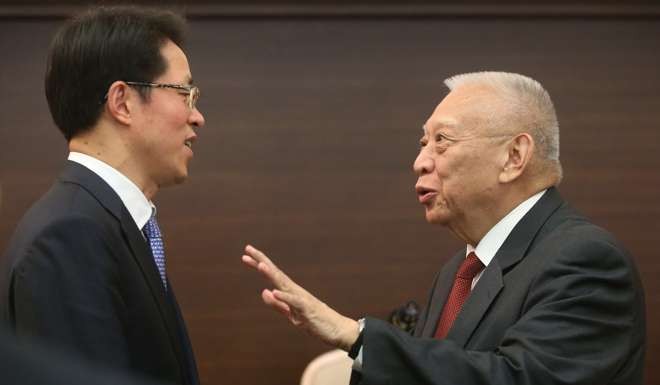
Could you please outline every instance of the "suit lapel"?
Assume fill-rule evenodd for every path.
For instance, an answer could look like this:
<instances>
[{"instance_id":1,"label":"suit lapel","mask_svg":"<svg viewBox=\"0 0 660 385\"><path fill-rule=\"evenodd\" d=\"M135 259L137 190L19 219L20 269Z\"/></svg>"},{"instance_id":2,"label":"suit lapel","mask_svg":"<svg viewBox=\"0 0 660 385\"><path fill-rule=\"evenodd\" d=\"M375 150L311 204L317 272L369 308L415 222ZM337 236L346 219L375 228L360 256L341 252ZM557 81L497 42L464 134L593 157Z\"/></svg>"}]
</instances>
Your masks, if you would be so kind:
<instances>
[{"instance_id":1,"label":"suit lapel","mask_svg":"<svg viewBox=\"0 0 660 385\"><path fill-rule=\"evenodd\" d=\"M480 278L448 333L447 338L462 346L466 345L475 330L493 302L504 287L504 275L524 257L533 241L549 217L562 205L563 201L555 188L551 187L522 219L516 225L496 254ZM438 291L442 304L436 310L434 323L425 326L425 333L427 328L432 329L431 334L425 336L432 336L439 317L454 280L454 276L458 266L464 257L463 253L457 264L450 269L452 273L449 277L442 277L449 283L443 283L442 292Z\"/></svg>"},{"instance_id":2,"label":"suit lapel","mask_svg":"<svg viewBox=\"0 0 660 385\"><path fill-rule=\"evenodd\" d=\"M177 330L179 326L174 306L167 298L159 273L153 259L152 253L145 239L119 197L113 189L94 172L77 163L68 161L65 169L60 176L60 180L71 183L75 183L86 189L104 207L117 219L121 226L123 236L132 252L133 257L141 271L156 303L166 326L173 349L176 353L180 363L185 362L183 353Z\"/></svg>"},{"instance_id":3,"label":"suit lapel","mask_svg":"<svg viewBox=\"0 0 660 385\"><path fill-rule=\"evenodd\" d=\"M187 373L187 368L185 356L182 348L178 330L181 326L178 321L174 306L164 288L160 275L154 262L153 255L141 231L138 229L129 212L124 207L121 222L122 230L133 253L134 258L140 268L151 291L153 297L157 304L167 329L169 335L172 348L176 353L183 373Z\"/></svg>"},{"instance_id":4,"label":"suit lapel","mask_svg":"<svg viewBox=\"0 0 660 385\"><path fill-rule=\"evenodd\" d=\"M507 238L494 257L499 263L503 276L513 266L519 262L527 252L530 246L545 223L549 218L564 202L556 188L551 187L522 219L517 224Z\"/></svg>"}]
</instances>

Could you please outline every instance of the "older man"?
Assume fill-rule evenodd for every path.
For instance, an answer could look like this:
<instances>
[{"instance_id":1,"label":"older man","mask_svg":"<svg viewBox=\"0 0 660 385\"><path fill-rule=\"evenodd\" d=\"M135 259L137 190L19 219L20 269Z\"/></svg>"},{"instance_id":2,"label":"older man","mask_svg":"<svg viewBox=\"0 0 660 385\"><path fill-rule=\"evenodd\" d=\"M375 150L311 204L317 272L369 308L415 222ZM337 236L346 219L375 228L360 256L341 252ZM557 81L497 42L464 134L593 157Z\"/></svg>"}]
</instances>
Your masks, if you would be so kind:
<instances>
[{"instance_id":1,"label":"older man","mask_svg":"<svg viewBox=\"0 0 660 385\"><path fill-rule=\"evenodd\" d=\"M184 19L170 12L127 7L93 9L66 23L55 36L50 48L45 84L46 94L53 119L67 141L70 152L62 173L48 192L25 214L8 246L6 257L11 262L7 287L2 288L6 316L11 328L22 339L36 339L96 363L130 371L174 384L198 384L197 369L185 326L166 272L163 239L158 227L153 199L160 188L180 183L186 179L197 129L204 124L204 118L194 105L200 92L193 84L190 69L183 47Z\"/></svg>"},{"instance_id":2,"label":"older man","mask_svg":"<svg viewBox=\"0 0 660 385\"><path fill-rule=\"evenodd\" d=\"M468 245L445 265L436 278L427 307L412 337L376 319L352 320L334 311L288 278L260 251L248 245L242 261L263 273L276 288L262 292L264 302L287 316L291 322L330 344L346 350L355 359L352 384L642 384L645 343L645 321L643 291L632 259L609 233L589 222L563 201L555 187L561 179L558 124L551 98L538 82L519 74L487 72L458 75L445 81L451 90L424 125L420 151L413 168L418 177L416 190L428 222L443 225Z\"/></svg>"}]
</instances>

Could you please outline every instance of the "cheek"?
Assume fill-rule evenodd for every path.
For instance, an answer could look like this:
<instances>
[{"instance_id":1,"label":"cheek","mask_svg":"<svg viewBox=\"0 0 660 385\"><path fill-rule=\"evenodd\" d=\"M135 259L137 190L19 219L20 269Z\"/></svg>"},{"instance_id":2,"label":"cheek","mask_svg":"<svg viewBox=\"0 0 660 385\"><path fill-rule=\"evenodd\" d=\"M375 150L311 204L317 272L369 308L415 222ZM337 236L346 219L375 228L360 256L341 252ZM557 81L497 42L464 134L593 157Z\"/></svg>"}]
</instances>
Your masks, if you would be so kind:
<instances>
[{"instance_id":1,"label":"cheek","mask_svg":"<svg viewBox=\"0 0 660 385\"><path fill-rule=\"evenodd\" d=\"M498 182L497 177L496 164L486 156L475 157L467 162L461 171L456 173L456 191L455 198L468 205L473 205L483 200L483 198L489 196L496 186Z\"/></svg>"},{"instance_id":2,"label":"cheek","mask_svg":"<svg viewBox=\"0 0 660 385\"><path fill-rule=\"evenodd\" d=\"M162 146L170 149L171 150L183 146L187 131L186 119L180 115L174 116L170 115L165 117L159 121L159 136Z\"/></svg>"},{"instance_id":3,"label":"cheek","mask_svg":"<svg viewBox=\"0 0 660 385\"><path fill-rule=\"evenodd\" d=\"M448 195L459 184L460 184L464 176L462 162L454 158L435 159L435 173L438 186L436 186L441 193L441 194Z\"/></svg>"},{"instance_id":4,"label":"cheek","mask_svg":"<svg viewBox=\"0 0 660 385\"><path fill-rule=\"evenodd\" d=\"M443 162L436 162L436 172L438 183L438 189L441 198L437 203L440 205L454 207L454 208L462 206L462 202L469 201L471 198L475 189L480 189L483 182L484 175L488 174L488 171L480 161L478 156L462 156L447 159Z\"/></svg>"}]
</instances>

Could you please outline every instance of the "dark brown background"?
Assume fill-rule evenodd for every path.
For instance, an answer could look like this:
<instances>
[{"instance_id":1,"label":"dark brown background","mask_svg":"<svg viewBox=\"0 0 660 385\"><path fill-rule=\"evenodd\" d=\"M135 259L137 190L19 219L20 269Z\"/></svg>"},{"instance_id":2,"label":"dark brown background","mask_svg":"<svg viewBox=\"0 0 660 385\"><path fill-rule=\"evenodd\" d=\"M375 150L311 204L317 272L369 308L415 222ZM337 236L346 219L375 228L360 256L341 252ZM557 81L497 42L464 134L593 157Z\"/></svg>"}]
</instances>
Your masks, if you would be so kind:
<instances>
[{"instance_id":1,"label":"dark brown background","mask_svg":"<svg viewBox=\"0 0 660 385\"><path fill-rule=\"evenodd\" d=\"M373 315L385 318L390 310L411 299L423 302L435 271L461 244L444 229L426 224L413 191L415 176L410 172L423 122L446 92L441 80L455 73L487 69L520 72L540 80L554 97L562 130L562 157L566 176L560 190L569 201L620 238L635 255L646 289L648 314L647 384L660 384L660 321L660 263L657 251L660 186L658 143L660 138L660 77L660 11L645 1L600 8L595 1L546 7L480 5L416 8L366 6L358 11L340 6L296 8L259 7L227 8L201 1L185 7L191 16L188 52L195 80L203 90L199 105L208 125L200 130L189 181L181 186L161 191L157 199L161 225L166 236L169 273L186 316L204 384L296 384L307 361L328 348L288 326L286 322L261 304L259 293L265 283L239 263L242 248L248 241L262 248L303 285L349 316ZM46 47L62 16L76 7L38 6L44 2L30 1L30 6L0 6L0 139L0 179L4 196L0 216L0 250L4 247L18 219L54 180L68 151L50 119L42 89Z\"/></svg>"}]
</instances>

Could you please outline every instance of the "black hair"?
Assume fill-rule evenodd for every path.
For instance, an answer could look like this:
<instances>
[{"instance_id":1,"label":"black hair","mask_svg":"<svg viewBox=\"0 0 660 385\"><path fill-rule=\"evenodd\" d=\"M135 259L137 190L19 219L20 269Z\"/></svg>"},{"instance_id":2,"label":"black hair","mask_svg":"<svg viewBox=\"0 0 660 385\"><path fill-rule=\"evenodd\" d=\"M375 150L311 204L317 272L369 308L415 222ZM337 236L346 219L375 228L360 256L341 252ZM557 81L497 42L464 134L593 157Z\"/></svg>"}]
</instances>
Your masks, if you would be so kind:
<instances>
[{"instance_id":1,"label":"black hair","mask_svg":"<svg viewBox=\"0 0 660 385\"><path fill-rule=\"evenodd\" d=\"M185 21L181 16L166 10L125 6L92 8L67 22L57 33L50 44L45 80L45 90L51 114L55 123L67 140L90 129L98 121L109 86L117 80L149 82L166 72L167 65L159 50L169 40L183 49ZM144 97L149 90L141 87L138 91Z\"/></svg>"}]
</instances>

